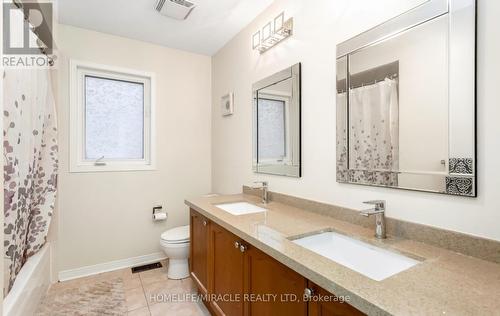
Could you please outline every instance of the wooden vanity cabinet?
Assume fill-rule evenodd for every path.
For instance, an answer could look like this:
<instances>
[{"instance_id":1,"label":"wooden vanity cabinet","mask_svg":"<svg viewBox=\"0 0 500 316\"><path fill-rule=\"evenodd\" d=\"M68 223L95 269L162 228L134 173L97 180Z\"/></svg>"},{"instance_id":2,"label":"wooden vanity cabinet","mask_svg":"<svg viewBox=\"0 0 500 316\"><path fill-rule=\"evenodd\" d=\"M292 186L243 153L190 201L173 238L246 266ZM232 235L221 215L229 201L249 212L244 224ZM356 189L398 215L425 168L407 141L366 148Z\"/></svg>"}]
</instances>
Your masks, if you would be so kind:
<instances>
[{"instance_id":1,"label":"wooden vanity cabinet","mask_svg":"<svg viewBox=\"0 0 500 316\"><path fill-rule=\"evenodd\" d=\"M307 279L258 249L249 245L245 254L244 275L244 293L251 293L245 303L245 316L273 316L277 315L296 316L303 316L307 315L307 302L303 300L303 296L304 290L307 286Z\"/></svg>"},{"instance_id":2,"label":"wooden vanity cabinet","mask_svg":"<svg viewBox=\"0 0 500 316\"><path fill-rule=\"evenodd\" d=\"M192 209L190 211L190 271L192 279L197 286L201 294L208 294L208 245L210 223L207 219L197 212Z\"/></svg>"},{"instance_id":3,"label":"wooden vanity cabinet","mask_svg":"<svg viewBox=\"0 0 500 316\"><path fill-rule=\"evenodd\" d=\"M213 311L218 315L239 316L243 316L243 302L242 297L243 291L244 255L244 251L240 250L240 239L235 235L213 222L210 227L209 250L209 293L214 295L217 298L210 301L210 305Z\"/></svg>"},{"instance_id":4,"label":"wooden vanity cabinet","mask_svg":"<svg viewBox=\"0 0 500 316\"><path fill-rule=\"evenodd\" d=\"M310 289L312 293L312 296L308 304L308 316L359 316L366 315L350 305L346 302L342 302L335 300L335 296L312 282L308 280L308 289ZM331 298L329 300L324 298Z\"/></svg>"},{"instance_id":5,"label":"wooden vanity cabinet","mask_svg":"<svg viewBox=\"0 0 500 316\"><path fill-rule=\"evenodd\" d=\"M191 246L190 269L191 275L201 294L208 294L212 299L204 302L212 314L223 316L275 316L279 315L294 316L332 316L365 315L347 303L343 303L333 300L316 300L320 296L335 296L311 282L304 277L215 223L210 221L191 208L190 212ZM310 300L304 300L305 289L310 289L311 296Z\"/></svg>"}]
</instances>

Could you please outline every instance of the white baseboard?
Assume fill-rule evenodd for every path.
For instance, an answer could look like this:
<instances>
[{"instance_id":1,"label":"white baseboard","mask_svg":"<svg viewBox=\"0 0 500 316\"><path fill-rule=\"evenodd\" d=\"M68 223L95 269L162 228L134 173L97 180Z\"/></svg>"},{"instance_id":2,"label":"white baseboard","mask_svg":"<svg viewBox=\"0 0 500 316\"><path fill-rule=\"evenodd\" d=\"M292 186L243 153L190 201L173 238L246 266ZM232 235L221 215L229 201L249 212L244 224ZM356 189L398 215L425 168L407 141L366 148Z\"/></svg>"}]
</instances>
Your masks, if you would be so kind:
<instances>
[{"instance_id":1,"label":"white baseboard","mask_svg":"<svg viewBox=\"0 0 500 316\"><path fill-rule=\"evenodd\" d=\"M59 281L65 281L78 278L97 274L140 265L145 264L152 263L166 258L165 254L161 252L151 254L107 262L89 266L86 266L74 269L61 271L58 273L58 277Z\"/></svg>"}]
</instances>

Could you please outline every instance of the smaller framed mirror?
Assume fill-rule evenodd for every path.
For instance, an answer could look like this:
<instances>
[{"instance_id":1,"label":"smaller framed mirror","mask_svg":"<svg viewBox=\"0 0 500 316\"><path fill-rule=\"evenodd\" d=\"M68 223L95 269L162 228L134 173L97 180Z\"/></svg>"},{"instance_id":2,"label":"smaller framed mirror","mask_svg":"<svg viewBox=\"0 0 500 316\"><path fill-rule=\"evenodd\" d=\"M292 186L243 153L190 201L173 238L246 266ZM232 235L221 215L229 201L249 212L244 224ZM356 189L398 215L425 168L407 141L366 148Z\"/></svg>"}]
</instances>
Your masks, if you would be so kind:
<instances>
[{"instance_id":1,"label":"smaller framed mirror","mask_svg":"<svg viewBox=\"0 0 500 316\"><path fill-rule=\"evenodd\" d=\"M292 66L254 83L253 88L253 172L260 173L296 177L301 177L301 97L300 93L301 87L301 65L298 63Z\"/></svg>"}]
</instances>

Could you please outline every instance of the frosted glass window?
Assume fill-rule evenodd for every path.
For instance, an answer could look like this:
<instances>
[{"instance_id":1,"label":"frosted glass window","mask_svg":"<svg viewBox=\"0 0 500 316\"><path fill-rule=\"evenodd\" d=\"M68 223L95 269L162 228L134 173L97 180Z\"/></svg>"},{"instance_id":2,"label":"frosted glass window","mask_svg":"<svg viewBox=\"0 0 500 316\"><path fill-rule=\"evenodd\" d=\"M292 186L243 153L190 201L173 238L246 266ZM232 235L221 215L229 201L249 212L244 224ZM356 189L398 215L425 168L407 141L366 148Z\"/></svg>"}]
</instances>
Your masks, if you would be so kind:
<instances>
[{"instance_id":1,"label":"frosted glass window","mask_svg":"<svg viewBox=\"0 0 500 316\"><path fill-rule=\"evenodd\" d=\"M71 73L70 85L70 172L95 172L155 170L155 123L155 74L132 69L110 67L106 65L92 64L71 59L70 64Z\"/></svg>"},{"instance_id":2,"label":"frosted glass window","mask_svg":"<svg viewBox=\"0 0 500 316\"><path fill-rule=\"evenodd\" d=\"M257 123L258 137L258 158L260 161L268 159L275 160L281 160L286 154L285 142L286 138L285 123L285 101L261 98L258 98L258 119Z\"/></svg>"},{"instance_id":3,"label":"frosted glass window","mask_svg":"<svg viewBox=\"0 0 500 316\"><path fill-rule=\"evenodd\" d=\"M120 160L144 158L144 85L140 83L89 76L85 76L85 160L95 160L100 158Z\"/></svg>"}]
</instances>

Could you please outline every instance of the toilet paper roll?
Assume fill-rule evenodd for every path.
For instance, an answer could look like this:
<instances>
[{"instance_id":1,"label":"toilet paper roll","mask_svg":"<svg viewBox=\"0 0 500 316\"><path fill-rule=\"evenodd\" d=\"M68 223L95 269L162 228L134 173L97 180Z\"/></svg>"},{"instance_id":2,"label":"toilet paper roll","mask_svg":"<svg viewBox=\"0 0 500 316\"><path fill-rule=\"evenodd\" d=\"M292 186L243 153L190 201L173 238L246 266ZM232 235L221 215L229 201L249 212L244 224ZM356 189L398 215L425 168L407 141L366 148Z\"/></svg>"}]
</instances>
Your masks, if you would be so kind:
<instances>
[{"instance_id":1,"label":"toilet paper roll","mask_svg":"<svg viewBox=\"0 0 500 316\"><path fill-rule=\"evenodd\" d=\"M153 215L153 220L155 221L159 221L166 220L167 218L167 214L165 213L156 213L154 214Z\"/></svg>"}]
</instances>

